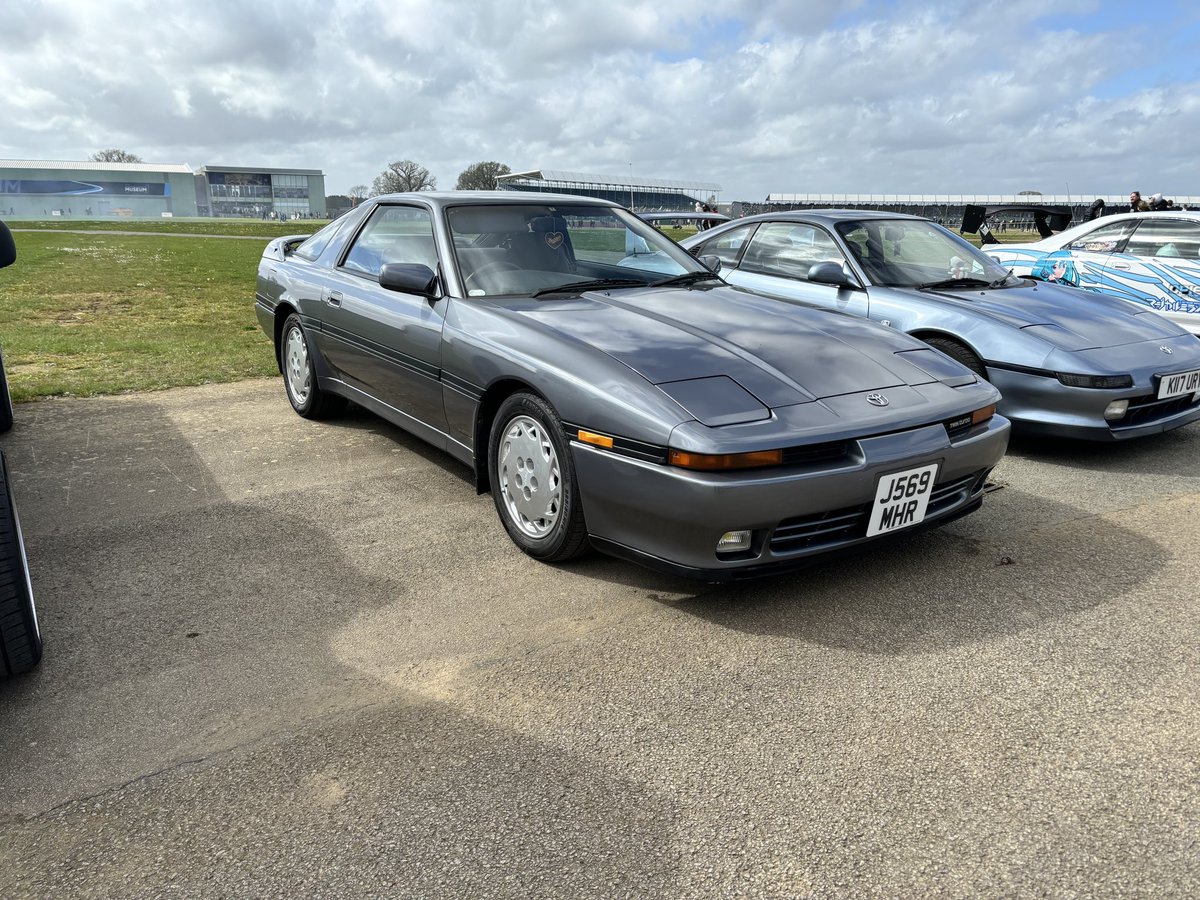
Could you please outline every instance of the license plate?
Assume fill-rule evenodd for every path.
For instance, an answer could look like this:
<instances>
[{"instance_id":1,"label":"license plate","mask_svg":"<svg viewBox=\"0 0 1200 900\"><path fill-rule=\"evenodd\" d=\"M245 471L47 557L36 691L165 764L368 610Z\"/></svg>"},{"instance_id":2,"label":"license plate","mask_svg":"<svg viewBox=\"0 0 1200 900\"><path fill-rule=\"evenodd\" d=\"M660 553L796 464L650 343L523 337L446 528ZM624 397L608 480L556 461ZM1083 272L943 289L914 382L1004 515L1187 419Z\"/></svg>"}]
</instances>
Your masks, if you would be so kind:
<instances>
[{"instance_id":1,"label":"license plate","mask_svg":"<svg viewBox=\"0 0 1200 900\"><path fill-rule=\"evenodd\" d=\"M925 518L928 504L939 467L938 462L928 465L886 475L879 480L867 531L868 537L918 524Z\"/></svg>"},{"instance_id":2,"label":"license plate","mask_svg":"<svg viewBox=\"0 0 1200 900\"><path fill-rule=\"evenodd\" d=\"M1200 369L1186 372L1160 376L1157 399L1167 399L1193 392L1200 391Z\"/></svg>"}]
</instances>

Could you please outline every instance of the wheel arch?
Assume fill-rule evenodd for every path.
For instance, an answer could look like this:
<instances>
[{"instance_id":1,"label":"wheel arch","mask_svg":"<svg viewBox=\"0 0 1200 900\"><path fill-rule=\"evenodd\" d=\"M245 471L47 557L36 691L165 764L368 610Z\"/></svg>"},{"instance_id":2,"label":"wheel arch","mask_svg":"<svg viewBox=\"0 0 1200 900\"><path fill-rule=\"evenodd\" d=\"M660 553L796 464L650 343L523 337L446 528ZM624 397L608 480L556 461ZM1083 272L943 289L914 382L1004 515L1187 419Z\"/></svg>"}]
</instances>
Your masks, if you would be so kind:
<instances>
[{"instance_id":1,"label":"wheel arch","mask_svg":"<svg viewBox=\"0 0 1200 900\"><path fill-rule=\"evenodd\" d=\"M972 352L981 361L985 358L971 341L960 334L936 328L923 327L907 333L912 337L922 341L927 342L930 337L943 339L952 341L961 345Z\"/></svg>"},{"instance_id":2,"label":"wheel arch","mask_svg":"<svg viewBox=\"0 0 1200 900\"><path fill-rule=\"evenodd\" d=\"M298 309L288 301L278 303L274 310L273 333L273 340L275 356L278 370L282 374L283 370L281 348L281 341L284 324L290 315L298 314Z\"/></svg>"},{"instance_id":3,"label":"wheel arch","mask_svg":"<svg viewBox=\"0 0 1200 900\"><path fill-rule=\"evenodd\" d=\"M526 392L536 395L549 404L550 402L543 392L524 380L512 377L504 377L489 385L479 402L476 413L473 432L473 461L477 494L487 493L490 489L489 468L487 458L487 451L492 424L500 407L507 398L518 392Z\"/></svg>"}]
</instances>

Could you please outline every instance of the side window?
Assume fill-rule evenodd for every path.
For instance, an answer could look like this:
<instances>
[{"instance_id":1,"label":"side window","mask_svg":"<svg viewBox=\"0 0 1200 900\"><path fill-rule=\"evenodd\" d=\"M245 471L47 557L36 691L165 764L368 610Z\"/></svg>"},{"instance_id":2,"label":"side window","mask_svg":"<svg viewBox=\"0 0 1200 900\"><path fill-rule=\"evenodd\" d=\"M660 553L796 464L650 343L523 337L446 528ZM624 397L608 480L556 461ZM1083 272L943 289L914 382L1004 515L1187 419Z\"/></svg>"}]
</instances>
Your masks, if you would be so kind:
<instances>
[{"instance_id":1,"label":"side window","mask_svg":"<svg viewBox=\"0 0 1200 900\"><path fill-rule=\"evenodd\" d=\"M1137 229L1129 240L1125 253L1148 257L1182 258L1196 260L1200 246L1200 225L1189 222L1176 220L1143 220L1138 223Z\"/></svg>"},{"instance_id":2,"label":"side window","mask_svg":"<svg viewBox=\"0 0 1200 900\"><path fill-rule=\"evenodd\" d=\"M811 225L791 223L771 223L762 226L753 236L742 259L741 270L806 280L810 269L816 263L827 262L844 263L845 259L829 234L822 229Z\"/></svg>"},{"instance_id":3,"label":"side window","mask_svg":"<svg viewBox=\"0 0 1200 900\"><path fill-rule=\"evenodd\" d=\"M342 264L345 269L377 278L383 265L390 263L423 264L436 271L437 261L431 216L427 210L417 207L381 205L374 212L354 242Z\"/></svg>"},{"instance_id":4,"label":"side window","mask_svg":"<svg viewBox=\"0 0 1200 900\"><path fill-rule=\"evenodd\" d=\"M1136 220L1125 221L1103 225L1078 238L1066 248L1070 250L1098 252L1114 252L1138 224Z\"/></svg>"},{"instance_id":5,"label":"side window","mask_svg":"<svg viewBox=\"0 0 1200 900\"><path fill-rule=\"evenodd\" d=\"M311 261L315 261L344 224L346 220L343 218L331 223L320 230L306 240L295 249L293 255L298 256Z\"/></svg>"},{"instance_id":6,"label":"side window","mask_svg":"<svg viewBox=\"0 0 1200 900\"><path fill-rule=\"evenodd\" d=\"M699 245L693 252L697 257L707 255L716 256L721 259L723 265L729 267L735 266L742 247L757 225L751 224L730 230Z\"/></svg>"}]
</instances>

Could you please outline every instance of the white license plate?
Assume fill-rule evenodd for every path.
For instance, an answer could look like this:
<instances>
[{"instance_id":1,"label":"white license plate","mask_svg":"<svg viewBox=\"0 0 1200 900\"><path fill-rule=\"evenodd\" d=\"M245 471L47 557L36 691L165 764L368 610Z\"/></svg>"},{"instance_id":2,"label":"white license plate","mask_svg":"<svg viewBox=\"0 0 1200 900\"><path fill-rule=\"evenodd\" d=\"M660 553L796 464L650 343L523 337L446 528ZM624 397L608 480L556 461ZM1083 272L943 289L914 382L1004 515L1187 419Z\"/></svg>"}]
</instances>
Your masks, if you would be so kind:
<instances>
[{"instance_id":1,"label":"white license plate","mask_svg":"<svg viewBox=\"0 0 1200 900\"><path fill-rule=\"evenodd\" d=\"M1186 372L1160 376L1157 399L1166 399L1194 392L1200 391L1200 369Z\"/></svg>"},{"instance_id":2,"label":"white license plate","mask_svg":"<svg viewBox=\"0 0 1200 900\"><path fill-rule=\"evenodd\" d=\"M868 537L918 524L925 518L928 504L937 475L939 463L928 465L882 476L879 481L867 532Z\"/></svg>"}]
</instances>

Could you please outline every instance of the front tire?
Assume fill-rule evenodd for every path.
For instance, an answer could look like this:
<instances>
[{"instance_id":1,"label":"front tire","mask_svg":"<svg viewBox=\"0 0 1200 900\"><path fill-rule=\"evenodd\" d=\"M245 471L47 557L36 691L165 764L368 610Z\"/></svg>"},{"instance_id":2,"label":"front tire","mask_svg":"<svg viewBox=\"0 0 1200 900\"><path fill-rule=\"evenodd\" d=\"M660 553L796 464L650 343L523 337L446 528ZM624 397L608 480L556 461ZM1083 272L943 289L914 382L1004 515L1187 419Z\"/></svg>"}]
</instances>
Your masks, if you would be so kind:
<instances>
[{"instance_id":1,"label":"front tire","mask_svg":"<svg viewBox=\"0 0 1200 900\"><path fill-rule=\"evenodd\" d=\"M347 401L342 397L328 393L319 387L307 338L298 315L294 314L288 316L281 331L279 353L286 393L293 408L300 416L310 419L319 419L331 417L343 411Z\"/></svg>"},{"instance_id":2,"label":"front tire","mask_svg":"<svg viewBox=\"0 0 1200 900\"><path fill-rule=\"evenodd\" d=\"M940 337L925 338L926 343L949 356L969 369L983 381L988 381L985 367L980 359L972 350L956 340Z\"/></svg>"},{"instance_id":3,"label":"front tire","mask_svg":"<svg viewBox=\"0 0 1200 900\"><path fill-rule=\"evenodd\" d=\"M488 447L488 460L491 491L500 519L515 544L533 558L550 563L562 562L580 555L588 550L587 531L571 456L563 432L562 422L550 404L535 394L523 392L512 395L504 401L493 420Z\"/></svg>"},{"instance_id":4,"label":"front tire","mask_svg":"<svg viewBox=\"0 0 1200 900\"><path fill-rule=\"evenodd\" d=\"M42 655L42 640L38 626L21 529L10 491L6 462L0 452L0 664L0 676L7 678L30 671L38 664Z\"/></svg>"}]
</instances>

